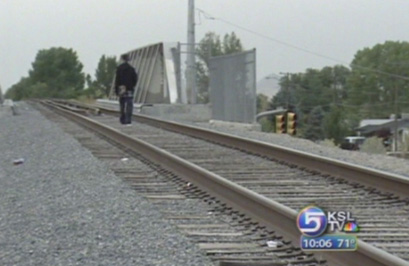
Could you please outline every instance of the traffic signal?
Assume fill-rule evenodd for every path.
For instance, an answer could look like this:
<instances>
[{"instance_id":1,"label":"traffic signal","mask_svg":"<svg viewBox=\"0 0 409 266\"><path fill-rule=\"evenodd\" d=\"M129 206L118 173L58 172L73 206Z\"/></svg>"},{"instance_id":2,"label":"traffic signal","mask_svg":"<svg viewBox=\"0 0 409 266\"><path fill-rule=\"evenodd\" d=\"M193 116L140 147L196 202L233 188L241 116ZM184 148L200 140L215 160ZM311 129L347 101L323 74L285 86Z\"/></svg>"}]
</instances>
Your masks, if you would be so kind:
<instances>
[{"instance_id":1,"label":"traffic signal","mask_svg":"<svg viewBox=\"0 0 409 266\"><path fill-rule=\"evenodd\" d=\"M296 121L297 117L295 113L291 112L289 112L287 113L286 126L287 126L286 129L287 133L291 135L296 135Z\"/></svg>"},{"instance_id":2,"label":"traffic signal","mask_svg":"<svg viewBox=\"0 0 409 266\"><path fill-rule=\"evenodd\" d=\"M281 134L286 132L286 123L285 119L286 119L285 115L276 115L275 118L276 123L275 132Z\"/></svg>"}]
</instances>

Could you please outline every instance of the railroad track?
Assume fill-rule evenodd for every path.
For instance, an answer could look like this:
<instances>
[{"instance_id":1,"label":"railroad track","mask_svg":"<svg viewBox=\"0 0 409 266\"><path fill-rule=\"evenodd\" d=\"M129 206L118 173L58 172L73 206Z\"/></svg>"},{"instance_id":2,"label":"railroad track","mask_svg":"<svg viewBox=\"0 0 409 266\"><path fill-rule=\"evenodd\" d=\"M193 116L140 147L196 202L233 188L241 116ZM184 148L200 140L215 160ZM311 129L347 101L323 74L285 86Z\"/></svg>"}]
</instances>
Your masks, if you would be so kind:
<instances>
[{"instance_id":1,"label":"railroad track","mask_svg":"<svg viewBox=\"0 0 409 266\"><path fill-rule=\"evenodd\" d=\"M82 145L90 150L95 156L109 165L116 175L122 177L135 190L153 203L158 205L163 213L164 217L177 226L181 232L198 244L202 251L219 265L244 265L248 266L273 265L325 265L325 260L306 254L283 239L273 231L269 230L215 199L201 190L160 167L136 154L117 147L111 143L101 140L93 134L66 120L54 112L46 111L40 109L47 118L57 123L68 133L74 136ZM146 165L137 162L145 161ZM157 172L151 170L157 168ZM138 159L128 158L131 156ZM274 247L270 247L273 242Z\"/></svg>"},{"instance_id":2,"label":"railroad track","mask_svg":"<svg viewBox=\"0 0 409 266\"><path fill-rule=\"evenodd\" d=\"M300 234L295 223L297 211L309 204L314 204L329 210L348 210L353 213L362 229L359 235L357 252L341 253L336 252L316 253L316 257L325 257L330 264L351 265L407 265L409 260L409 229L408 180L403 177L322 158L254 141L250 141L235 137L231 138L225 134L208 133L208 131L140 116L136 119L162 128L141 124L127 128L118 125L117 117L105 116L95 116L92 120L99 121L91 126L91 120L71 113L70 118L110 138L117 137L116 141L141 153L152 161L161 162L162 166L177 174L236 210L244 213L267 228L276 231L294 243L298 243ZM122 131L125 135L100 124L109 125ZM168 131L176 131L195 136L194 138ZM59 108L65 108L60 102ZM137 138L143 141L136 141L132 138ZM321 259L314 259L318 264ZM80 109L85 106L75 106ZM172 163L164 165L165 161ZM62 113L62 109L55 109Z\"/></svg>"}]
</instances>

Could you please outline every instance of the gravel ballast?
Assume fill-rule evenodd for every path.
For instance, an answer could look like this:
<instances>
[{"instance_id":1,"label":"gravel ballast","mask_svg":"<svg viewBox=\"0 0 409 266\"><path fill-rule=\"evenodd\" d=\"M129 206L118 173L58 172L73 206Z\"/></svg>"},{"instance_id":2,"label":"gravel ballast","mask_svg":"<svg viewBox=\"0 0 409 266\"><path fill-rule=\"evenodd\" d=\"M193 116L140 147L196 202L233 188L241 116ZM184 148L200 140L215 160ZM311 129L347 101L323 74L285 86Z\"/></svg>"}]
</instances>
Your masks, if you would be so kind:
<instances>
[{"instance_id":1,"label":"gravel ballast","mask_svg":"<svg viewBox=\"0 0 409 266\"><path fill-rule=\"evenodd\" d=\"M195 245L180 233L162 217L156 207L140 196L111 171L108 166L98 160L69 135L65 133L55 124L47 120L38 112L24 103L19 103L19 116L13 116L6 107L0 109L0 265L213 265ZM12 161L23 157L25 163L14 165Z\"/></svg>"},{"instance_id":2,"label":"gravel ballast","mask_svg":"<svg viewBox=\"0 0 409 266\"><path fill-rule=\"evenodd\" d=\"M242 137L261 141L314 154L329 158L340 160L346 162L401 175L409 177L409 164L407 159L398 158L380 154L371 154L363 152L343 150L339 148L324 146L306 139L302 139L285 134L280 134L260 132L260 124L254 124L254 125L212 120L207 123L205 122L194 122L191 120L183 119L177 114L166 114L166 118L156 117L160 119L169 119L179 123L186 124L222 132Z\"/></svg>"},{"instance_id":3,"label":"gravel ballast","mask_svg":"<svg viewBox=\"0 0 409 266\"><path fill-rule=\"evenodd\" d=\"M242 126L231 123L216 122L214 123L194 123L195 126L201 127L234 135L261 141L314 154L325 157L339 160L354 164L365 166L371 168L402 175L409 177L409 161L405 159L392 157L385 155L364 153L366 152L343 150L339 148L320 145L309 140L293 137L286 134L278 134L261 132L254 130L249 130L248 126Z\"/></svg>"}]
</instances>

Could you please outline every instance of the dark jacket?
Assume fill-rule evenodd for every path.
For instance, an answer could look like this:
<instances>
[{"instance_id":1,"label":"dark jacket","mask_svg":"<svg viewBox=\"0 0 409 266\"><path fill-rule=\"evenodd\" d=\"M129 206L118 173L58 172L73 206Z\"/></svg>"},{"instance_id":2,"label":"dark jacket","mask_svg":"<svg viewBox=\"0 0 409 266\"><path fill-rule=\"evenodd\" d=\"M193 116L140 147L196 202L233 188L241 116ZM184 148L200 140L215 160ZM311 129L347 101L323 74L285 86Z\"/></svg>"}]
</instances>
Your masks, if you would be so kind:
<instances>
[{"instance_id":1,"label":"dark jacket","mask_svg":"<svg viewBox=\"0 0 409 266\"><path fill-rule=\"evenodd\" d=\"M115 91L118 96L119 88L119 86L123 85L126 86L127 91L133 91L138 79L138 78L137 74L135 70L129 63L125 62L118 66L116 70L115 85Z\"/></svg>"}]
</instances>

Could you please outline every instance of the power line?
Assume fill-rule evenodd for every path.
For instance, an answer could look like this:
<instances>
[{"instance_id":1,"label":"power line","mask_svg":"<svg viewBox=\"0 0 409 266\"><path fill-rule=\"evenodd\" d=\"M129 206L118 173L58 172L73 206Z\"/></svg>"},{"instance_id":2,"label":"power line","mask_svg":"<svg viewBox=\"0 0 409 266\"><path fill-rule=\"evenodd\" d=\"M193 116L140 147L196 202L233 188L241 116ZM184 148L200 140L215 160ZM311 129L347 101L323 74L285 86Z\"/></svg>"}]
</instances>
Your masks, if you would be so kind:
<instances>
[{"instance_id":1,"label":"power line","mask_svg":"<svg viewBox=\"0 0 409 266\"><path fill-rule=\"evenodd\" d=\"M272 41L291 48L297 50L319 57L339 63L347 66L350 64L346 62L332 57L331 57L312 51L277 39L255 31L245 27L239 25L219 17L215 17L210 14L202 9L196 8L199 12L201 12L206 20L217 20L229 25L235 27L253 34L259 37ZM409 81L409 77L403 76L398 74L386 72L384 71L370 68L354 64L351 64L351 66L379 74L386 75L391 77Z\"/></svg>"},{"instance_id":2,"label":"power line","mask_svg":"<svg viewBox=\"0 0 409 266\"><path fill-rule=\"evenodd\" d=\"M276 42L285 46L311 54L320 57L330 60L338 62L343 64L346 63L340 60L317 53L289 43L282 41L252 30L241 26L226 20L222 18L219 18L212 16L208 13L200 9L196 9L203 13L205 18L209 20L217 20L240 29L248 32L258 36L262 38L268 39L268 40Z\"/></svg>"}]
</instances>

